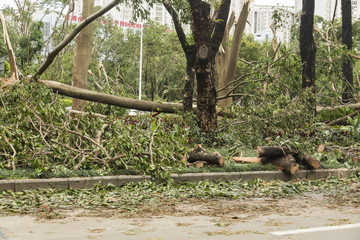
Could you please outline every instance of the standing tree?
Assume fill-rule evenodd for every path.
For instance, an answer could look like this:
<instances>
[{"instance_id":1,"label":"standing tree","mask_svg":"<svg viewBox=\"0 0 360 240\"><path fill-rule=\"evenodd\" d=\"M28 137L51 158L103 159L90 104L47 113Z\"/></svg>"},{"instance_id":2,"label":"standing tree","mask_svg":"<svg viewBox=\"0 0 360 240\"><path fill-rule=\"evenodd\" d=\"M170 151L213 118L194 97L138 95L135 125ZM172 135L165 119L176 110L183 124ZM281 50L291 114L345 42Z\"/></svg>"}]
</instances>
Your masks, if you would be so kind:
<instances>
[{"instance_id":1,"label":"standing tree","mask_svg":"<svg viewBox=\"0 0 360 240\"><path fill-rule=\"evenodd\" d=\"M189 0L191 10L192 22L192 33L197 51L195 66L197 85L197 113L200 129L204 132L211 132L217 128L216 97L216 91L214 71L215 63L215 58L219 47L222 41L229 13L230 4L231 0L223 0L218 4L216 5L213 17L211 17L211 8L209 3L199 0Z\"/></svg>"},{"instance_id":2,"label":"standing tree","mask_svg":"<svg viewBox=\"0 0 360 240\"><path fill-rule=\"evenodd\" d=\"M82 30L76 40L77 46L77 51L74 62L73 75L73 86L86 89L88 84L87 77L88 79L88 72L91 55L92 45L91 47L92 28L92 24L90 24ZM94 9L94 0L83 0L82 17L85 19L93 13ZM72 104L72 109L75 110L86 111L86 101L78 99L73 99Z\"/></svg>"},{"instance_id":3,"label":"standing tree","mask_svg":"<svg viewBox=\"0 0 360 240\"><path fill-rule=\"evenodd\" d=\"M300 30L300 50L302 66L303 66L302 73L302 89L308 88L312 88L312 91L315 92L315 65L316 47L313 35L314 13L315 0L303 0L302 7L301 21Z\"/></svg>"},{"instance_id":4,"label":"standing tree","mask_svg":"<svg viewBox=\"0 0 360 240\"><path fill-rule=\"evenodd\" d=\"M342 16L342 42L346 47L348 51L351 51L352 47L352 16L351 1L349 0L342 0L341 2ZM347 54L347 56L343 61L342 67L343 79L343 88L342 99L343 103L347 103L351 101L352 96L353 80L353 74L351 61L349 56Z\"/></svg>"}]
</instances>

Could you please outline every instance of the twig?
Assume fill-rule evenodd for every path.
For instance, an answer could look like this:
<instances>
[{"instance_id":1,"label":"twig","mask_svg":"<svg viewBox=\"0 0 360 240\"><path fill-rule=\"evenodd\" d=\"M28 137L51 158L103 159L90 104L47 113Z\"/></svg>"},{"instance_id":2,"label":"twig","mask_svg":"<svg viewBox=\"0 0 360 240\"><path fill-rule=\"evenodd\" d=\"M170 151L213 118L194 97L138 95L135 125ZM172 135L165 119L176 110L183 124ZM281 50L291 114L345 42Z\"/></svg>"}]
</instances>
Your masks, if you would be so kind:
<instances>
[{"instance_id":1,"label":"twig","mask_svg":"<svg viewBox=\"0 0 360 240\"><path fill-rule=\"evenodd\" d=\"M150 161L153 166L154 164L153 159L152 146L154 139L154 137L155 133L160 125L161 121L160 118L158 124L152 133L150 144L149 148L150 154Z\"/></svg>"},{"instance_id":2,"label":"twig","mask_svg":"<svg viewBox=\"0 0 360 240\"><path fill-rule=\"evenodd\" d=\"M9 140L5 135L1 134L1 135L4 139L6 143L10 146L13 152L11 164L12 168L12 170L16 170L15 159L15 157L17 153L14 147L10 142ZM10 160L8 160L8 165L10 168Z\"/></svg>"}]
</instances>

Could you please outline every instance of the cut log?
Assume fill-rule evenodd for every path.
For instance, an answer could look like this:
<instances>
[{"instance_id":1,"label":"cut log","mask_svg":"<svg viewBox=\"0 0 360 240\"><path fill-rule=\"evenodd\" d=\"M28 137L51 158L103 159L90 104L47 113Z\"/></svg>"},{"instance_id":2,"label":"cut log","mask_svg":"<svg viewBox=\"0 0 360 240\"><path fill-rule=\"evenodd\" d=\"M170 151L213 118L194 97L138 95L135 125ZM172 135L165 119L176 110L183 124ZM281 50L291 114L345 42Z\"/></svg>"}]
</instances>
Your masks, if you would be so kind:
<instances>
[{"instance_id":1,"label":"cut log","mask_svg":"<svg viewBox=\"0 0 360 240\"><path fill-rule=\"evenodd\" d=\"M306 154L302 154L300 158L301 162L302 160L303 165L307 167L307 168L311 170L314 169L321 169L322 167L319 161L314 157L310 155Z\"/></svg>"},{"instance_id":2,"label":"cut log","mask_svg":"<svg viewBox=\"0 0 360 240\"><path fill-rule=\"evenodd\" d=\"M298 151L285 146L258 146L257 149L257 156L260 157L264 157L273 158L285 156L289 154L294 155L298 154Z\"/></svg>"},{"instance_id":3,"label":"cut log","mask_svg":"<svg viewBox=\"0 0 360 240\"><path fill-rule=\"evenodd\" d=\"M222 167L225 165L225 161L223 157L219 154L218 153L212 154L208 153L200 144L199 146L192 150L189 155L188 162L190 163L194 163L198 161L204 161L208 163L209 164L215 164L221 167Z\"/></svg>"},{"instance_id":4,"label":"cut log","mask_svg":"<svg viewBox=\"0 0 360 240\"><path fill-rule=\"evenodd\" d=\"M277 168L285 173L290 174L294 174L298 171L299 167L299 163L296 163L296 160L291 154L287 154L289 155L278 157L273 158L263 157L260 158L256 157L233 157L233 160L237 162L256 163L265 164L269 164L269 163L276 166Z\"/></svg>"},{"instance_id":5,"label":"cut log","mask_svg":"<svg viewBox=\"0 0 360 240\"><path fill-rule=\"evenodd\" d=\"M208 165L207 162L203 161L196 161L194 164L196 168L203 168L203 167Z\"/></svg>"},{"instance_id":6,"label":"cut log","mask_svg":"<svg viewBox=\"0 0 360 240\"><path fill-rule=\"evenodd\" d=\"M236 162L243 163L258 163L265 164L269 163L269 159L265 157L260 158L256 157L235 157L231 158Z\"/></svg>"},{"instance_id":7,"label":"cut log","mask_svg":"<svg viewBox=\"0 0 360 240\"><path fill-rule=\"evenodd\" d=\"M270 163L276 166L277 168L285 173L290 174L295 174L299 169L299 164L297 163L296 162L295 158L290 154L288 154L288 155L271 159L269 163Z\"/></svg>"}]
</instances>

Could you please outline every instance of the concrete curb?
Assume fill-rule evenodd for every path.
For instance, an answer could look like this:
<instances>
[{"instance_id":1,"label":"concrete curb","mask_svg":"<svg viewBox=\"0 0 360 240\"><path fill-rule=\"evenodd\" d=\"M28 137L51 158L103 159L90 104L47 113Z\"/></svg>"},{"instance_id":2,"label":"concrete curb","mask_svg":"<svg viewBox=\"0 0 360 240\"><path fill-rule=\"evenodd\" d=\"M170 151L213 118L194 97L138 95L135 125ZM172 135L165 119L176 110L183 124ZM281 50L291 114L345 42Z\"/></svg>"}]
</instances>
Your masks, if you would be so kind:
<instances>
[{"instance_id":1,"label":"concrete curb","mask_svg":"<svg viewBox=\"0 0 360 240\"><path fill-rule=\"evenodd\" d=\"M321 179L329 176L345 178L350 177L354 170L344 169L323 169L321 170L302 170L293 175L288 175L278 171L266 171L244 172L227 172L205 173L190 173L178 175L179 174L172 174L171 176L174 181L178 183L185 182L214 181L222 180L233 181L239 180L244 181L252 181L256 179L269 180L275 180L288 181L296 179ZM70 178L33 179L4 180L0 180L0 191L7 190L16 191L20 191L43 188L44 189L48 188L63 189L71 188L75 189L90 188L98 184L104 185L111 184L115 186L121 186L131 182L135 183L138 182L152 179L148 176L119 175L121 176L84 177Z\"/></svg>"}]
</instances>

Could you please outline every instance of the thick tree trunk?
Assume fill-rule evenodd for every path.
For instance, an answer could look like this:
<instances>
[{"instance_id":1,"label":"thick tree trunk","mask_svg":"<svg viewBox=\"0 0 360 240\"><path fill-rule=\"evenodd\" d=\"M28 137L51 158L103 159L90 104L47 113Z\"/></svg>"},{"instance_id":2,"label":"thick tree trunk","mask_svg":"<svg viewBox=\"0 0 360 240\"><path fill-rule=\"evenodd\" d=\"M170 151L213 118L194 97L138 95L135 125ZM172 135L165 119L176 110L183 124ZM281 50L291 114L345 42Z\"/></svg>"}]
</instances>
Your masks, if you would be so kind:
<instances>
[{"instance_id":1,"label":"thick tree trunk","mask_svg":"<svg viewBox=\"0 0 360 240\"><path fill-rule=\"evenodd\" d=\"M76 40L77 46L77 50L74 63L73 72L73 81L72 83L74 87L82 88L87 89L88 85L88 80L87 82L89 65L91 57L92 48L91 44L92 32L92 24L90 24L82 30ZM83 0L82 18L86 18L92 14L94 10L94 0ZM73 99L72 104L72 110L86 111L86 101L79 99Z\"/></svg>"},{"instance_id":2,"label":"thick tree trunk","mask_svg":"<svg viewBox=\"0 0 360 240\"><path fill-rule=\"evenodd\" d=\"M316 47L313 36L314 11L315 0L303 0L303 6L301 18L300 33L300 47L301 61L303 66L302 73L302 89L308 88L312 88L312 90L315 94L315 65Z\"/></svg>"},{"instance_id":3,"label":"thick tree trunk","mask_svg":"<svg viewBox=\"0 0 360 240\"><path fill-rule=\"evenodd\" d=\"M349 51L352 49L352 17L351 0L341 0L342 16L342 43L346 46ZM352 65L351 61L349 57L348 57L343 60L342 68L343 78L343 88L342 99L343 103L347 103L351 101L352 97L353 83L353 72Z\"/></svg>"},{"instance_id":4,"label":"thick tree trunk","mask_svg":"<svg viewBox=\"0 0 360 240\"><path fill-rule=\"evenodd\" d=\"M214 72L214 62L204 61L198 62L197 67L196 76L197 74L197 105L198 109L197 113L199 121L199 127L205 132L211 133L209 132L216 130L217 126L216 101L216 95L215 78L213 74Z\"/></svg>"},{"instance_id":5,"label":"thick tree trunk","mask_svg":"<svg viewBox=\"0 0 360 240\"><path fill-rule=\"evenodd\" d=\"M214 132L217 127L216 100L216 90L214 72L216 54L223 38L230 7L230 0L226 0L222 1L220 6L217 7L215 15L216 19L213 21L210 15L210 4L200 0L189 0L192 18L192 31L195 43L195 48L197 51L195 67L197 84L197 113L199 121L199 126L202 131L209 134Z\"/></svg>"}]
</instances>

